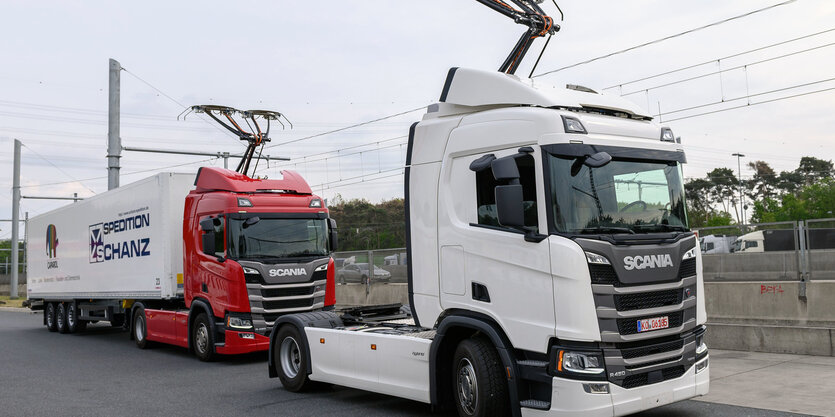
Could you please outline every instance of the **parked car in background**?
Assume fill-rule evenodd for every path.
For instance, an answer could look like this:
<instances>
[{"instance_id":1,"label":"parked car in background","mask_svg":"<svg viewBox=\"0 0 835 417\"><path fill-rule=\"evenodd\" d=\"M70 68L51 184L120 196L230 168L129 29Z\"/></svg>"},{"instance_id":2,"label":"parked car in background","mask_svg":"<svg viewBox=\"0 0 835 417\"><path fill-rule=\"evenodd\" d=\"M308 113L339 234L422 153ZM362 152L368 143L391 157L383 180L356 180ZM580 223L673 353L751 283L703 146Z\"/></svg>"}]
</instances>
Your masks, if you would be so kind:
<instances>
[{"instance_id":1,"label":"parked car in background","mask_svg":"<svg viewBox=\"0 0 835 417\"><path fill-rule=\"evenodd\" d=\"M380 281L388 281L391 277L391 273L375 265L373 268L373 274L369 273L369 263L356 263L346 265L336 271L336 279L338 283L358 282L364 284L368 283L368 279L371 278L371 282Z\"/></svg>"}]
</instances>

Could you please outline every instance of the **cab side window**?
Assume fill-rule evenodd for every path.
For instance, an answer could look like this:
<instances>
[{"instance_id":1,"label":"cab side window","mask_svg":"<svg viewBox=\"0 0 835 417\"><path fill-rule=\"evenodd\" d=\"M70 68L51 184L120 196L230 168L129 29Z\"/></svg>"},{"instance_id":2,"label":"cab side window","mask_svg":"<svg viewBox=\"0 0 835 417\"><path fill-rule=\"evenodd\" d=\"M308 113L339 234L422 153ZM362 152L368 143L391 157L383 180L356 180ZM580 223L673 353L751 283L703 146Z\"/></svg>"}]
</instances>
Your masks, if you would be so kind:
<instances>
[{"instance_id":1,"label":"cab side window","mask_svg":"<svg viewBox=\"0 0 835 417\"><path fill-rule=\"evenodd\" d=\"M498 221L495 196L495 187L499 185L507 185L506 181L497 181L494 177L489 165L483 169L476 171L477 216L479 225L502 227ZM515 159L520 176L520 183L523 189L523 198L525 226L536 229L538 225L536 202L535 163L533 156L529 155L519 155Z\"/></svg>"}]
</instances>

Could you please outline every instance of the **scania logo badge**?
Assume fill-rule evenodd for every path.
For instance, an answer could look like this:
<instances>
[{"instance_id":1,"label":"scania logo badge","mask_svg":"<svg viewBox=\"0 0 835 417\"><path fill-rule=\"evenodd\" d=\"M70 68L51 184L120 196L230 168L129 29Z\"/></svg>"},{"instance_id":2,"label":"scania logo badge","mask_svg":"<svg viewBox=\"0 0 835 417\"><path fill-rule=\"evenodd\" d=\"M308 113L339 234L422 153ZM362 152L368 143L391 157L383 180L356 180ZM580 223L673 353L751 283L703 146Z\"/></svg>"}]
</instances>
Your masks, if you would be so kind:
<instances>
[{"instance_id":1,"label":"scania logo badge","mask_svg":"<svg viewBox=\"0 0 835 417\"><path fill-rule=\"evenodd\" d=\"M297 276L307 276L306 268L287 268L285 269L270 269L268 273L272 277Z\"/></svg>"},{"instance_id":2,"label":"scania logo badge","mask_svg":"<svg viewBox=\"0 0 835 417\"><path fill-rule=\"evenodd\" d=\"M672 257L668 254L661 255L626 256L623 260L625 270L631 270L635 269L642 270L648 268L658 268L673 267Z\"/></svg>"}]
</instances>

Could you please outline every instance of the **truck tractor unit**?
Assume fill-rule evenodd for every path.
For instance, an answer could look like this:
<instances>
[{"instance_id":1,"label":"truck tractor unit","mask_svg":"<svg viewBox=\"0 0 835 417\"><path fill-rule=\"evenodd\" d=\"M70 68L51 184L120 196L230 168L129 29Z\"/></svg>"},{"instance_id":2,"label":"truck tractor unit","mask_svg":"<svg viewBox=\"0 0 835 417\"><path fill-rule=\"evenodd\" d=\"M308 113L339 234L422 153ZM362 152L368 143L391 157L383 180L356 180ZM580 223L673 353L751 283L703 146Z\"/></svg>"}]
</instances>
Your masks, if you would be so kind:
<instances>
[{"instance_id":1,"label":"truck tractor unit","mask_svg":"<svg viewBox=\"0 0 835 417\"><path fill-rule=\"evenodd\" d=\"M270 122L286 118L280 113L263 110L240 111L226 106L192 106L189 111L204 113L249 144L236 171L210 167L200 168L196 175L163 173L89 198L30 219L27 228L31 233L27 263L29 273L28 298L32 309L44 309L44 324L51 331L66 333L82 332L90 322L108 321L115 327L127 327L139 348L158 342L189 348L202 360L210 360L218 354L239 354L269 349L269 333L280 314L332 309L335 303L335 268L330 254L336 243L336 225L321 198L313 194L307 182L294 171L282 171L277 179L256 179L247 175L257 147L269 142ZM239 114L258 130L245 132L231 116ZM259 120L266 120L266 129L262 131Z\"/></svg>"},{"instance_id":2,"label":"truck tractor unit","mask_svg":"<svg viewBox=\"0 0 835 417\"><path fill-rule=\"evenodd\" d=\"M271 334L269 373L291 391L302 390L309 381L328 382L406 398L442 407L454 405L461 416L625 415L708 393L708 352L703 340L706 319L700 252L696 235L687 226L682 171L686 156L671 130L653 123L650 117L631 103L578 86L556 87L502 73L455 68L450 70L440 99L410 131L405 172L405 188L410 319L378 320L379 310L295 314L279 317Z\"/></svg>"}]
</instances>

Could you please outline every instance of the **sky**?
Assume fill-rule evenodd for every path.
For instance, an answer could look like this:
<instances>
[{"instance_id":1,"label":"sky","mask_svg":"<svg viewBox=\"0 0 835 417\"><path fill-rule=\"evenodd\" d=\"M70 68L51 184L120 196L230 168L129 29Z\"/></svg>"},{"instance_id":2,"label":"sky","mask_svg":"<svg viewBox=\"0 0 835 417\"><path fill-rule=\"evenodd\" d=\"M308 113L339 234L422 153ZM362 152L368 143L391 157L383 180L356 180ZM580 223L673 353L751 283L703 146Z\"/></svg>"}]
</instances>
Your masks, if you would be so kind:
<instances>
[{"instance_id":1,"label":"sky","mask_svg":"<svg viewBox=\"0 0 835 417\"><path fill-rule=\"evenodd\" d=\"M74 2L5 0L0 25L0 167L0 219L11 219L13 139L22 141L22 195L31 196L88 197L107 190L106 169L108 58L121 62L121 137L124 146L208 152L241 152L245 145L198 114L177 120L185 105L218 104L243 109L267 109L284 113L294 126L272 126L269 156L291 158L291 162L259 162L258 175L276 176L282 168L300 171L320 196L382 200L403 196L402 170L408 126L422 116L422 110L330 134L300 139L429 105L438 99L449 67L497 69L525 28L472 0L212 1ZM769 10L536 78L552 84L579 84L632 100L681 137L688 156L685 177L701 177L715 167L737 168L736 152L744 153L742 176L752 176L745 163L764 159L778 171L795 169L802 155L835 160L835 4L832 0L798 0ZM540 74L776 4L783 0L692 1L652 0L560 0L565 18L533 74ZM124 152L121 159L122 185L164 171L195 172L199 166L222 166L224 161L207 157ZM20 210L34 216L69 203L65 201L23 199ZM528 76L544 41L538 40L516 74ZM0 239L10 236L10 224L0 222ZM692 66L692 68L638 82L632 81ZM559 16L551 2L541 4L553 17Z\"/></svg>"}]
</instances>

